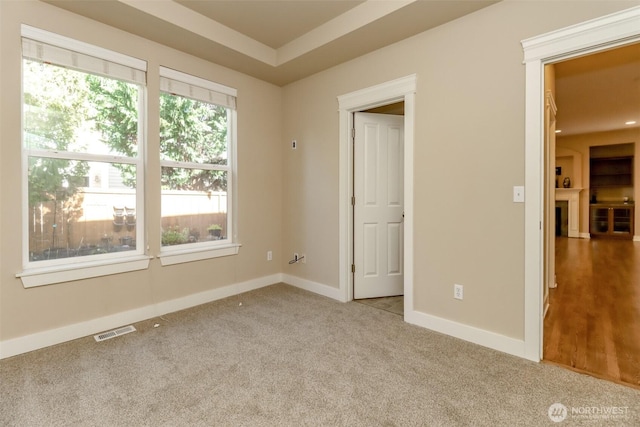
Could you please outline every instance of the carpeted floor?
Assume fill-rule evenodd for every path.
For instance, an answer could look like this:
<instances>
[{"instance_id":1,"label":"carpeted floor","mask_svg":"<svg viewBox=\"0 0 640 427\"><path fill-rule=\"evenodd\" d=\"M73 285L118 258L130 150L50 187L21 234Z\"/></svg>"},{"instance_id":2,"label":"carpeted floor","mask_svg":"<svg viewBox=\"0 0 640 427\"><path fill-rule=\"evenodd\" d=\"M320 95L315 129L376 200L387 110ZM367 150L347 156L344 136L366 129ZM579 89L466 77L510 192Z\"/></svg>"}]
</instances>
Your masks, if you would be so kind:
<instances>
[{"instance_id":1,"label":"carpeted floor","mask_svg":"<svg viewBox=\"0 0 640 427\"><path fill-rule=\"evenodd\" d=\"M550 405L561 402L567 410L554 406L552 416L567 415L561 425L640 425L640 391L547 365L533 363L404 323L401 316L356 303L341 303L283 284L279 284L134 325L139 331L99 343L89 337L0 361L0 426L454 426L533 426L556 425L548 416Z\"/></svg>"}]
</instances>

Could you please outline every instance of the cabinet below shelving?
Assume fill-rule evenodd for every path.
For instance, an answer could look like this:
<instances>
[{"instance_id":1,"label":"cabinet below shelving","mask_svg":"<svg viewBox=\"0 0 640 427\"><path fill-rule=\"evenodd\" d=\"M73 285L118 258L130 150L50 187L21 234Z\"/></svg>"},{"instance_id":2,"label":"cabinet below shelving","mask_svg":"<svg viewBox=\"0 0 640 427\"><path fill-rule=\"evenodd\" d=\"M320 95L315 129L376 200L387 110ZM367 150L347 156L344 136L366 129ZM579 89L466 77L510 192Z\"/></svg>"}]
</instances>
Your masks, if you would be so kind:
<instances>
[{"instance_id":1,"label":"cabinet below shelving","mask_svg":"<svg viewBox=\"0 0 640 427\"><path fill-rule=\"evenodd\" d=\"M590 207L590 235L593 237L604 237L613 238L632 239L634 231L634 205L624 204L592 204Z\"/></svg>"}]
</instances>

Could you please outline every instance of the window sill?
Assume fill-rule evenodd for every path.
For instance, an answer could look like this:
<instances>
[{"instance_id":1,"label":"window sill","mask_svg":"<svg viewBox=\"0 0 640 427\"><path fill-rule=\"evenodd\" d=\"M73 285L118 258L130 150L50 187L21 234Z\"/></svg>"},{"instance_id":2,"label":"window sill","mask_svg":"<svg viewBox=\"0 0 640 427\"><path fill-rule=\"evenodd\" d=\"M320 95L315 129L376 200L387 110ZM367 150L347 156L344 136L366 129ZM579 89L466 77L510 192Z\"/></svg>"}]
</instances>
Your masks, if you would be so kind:
<instances>
[{"instance_id":1,"label":"window sill","mask_svg":"<svg viewBox=\"0 0 640 427\"><path fill-rule=\"evenodd\" d=\"M241 244L229 244L221 246L204 248L193 248L182 250L169 251L161 254L157 257L161 260L161 265L165 266L189 262L215 258L234 255L238 254Z\"/></svg>"},{"instance_id":2,"label":"window sill","mask_svg":"<svg viewBox=\"0 0 640 427\"><path fill-rule=\"evenodd\" d=\"M66 282L109 275L147 269L149 265L150 257L145 255L139 255L131 257L105 261L80 263L76 263L69 265L51 267L28 269L15 275L22 280L24 288L28 288Z\"/></svg>"}]
</instances>

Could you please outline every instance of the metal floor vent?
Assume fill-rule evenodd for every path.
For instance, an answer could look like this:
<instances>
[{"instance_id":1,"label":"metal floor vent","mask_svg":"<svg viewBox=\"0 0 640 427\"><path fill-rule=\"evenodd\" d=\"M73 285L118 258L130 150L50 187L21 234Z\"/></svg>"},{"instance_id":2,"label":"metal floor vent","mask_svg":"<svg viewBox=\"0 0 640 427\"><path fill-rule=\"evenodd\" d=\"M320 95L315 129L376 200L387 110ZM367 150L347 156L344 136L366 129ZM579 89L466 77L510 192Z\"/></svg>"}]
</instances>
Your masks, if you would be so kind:
<instances>
[{"instance_id":1,"label":"metal floor vent","mask_svg":"<svg viewBox=\"0 0 640 427\"><path fill-rule=\"evenodd\" d=\"M102 333L94 336L94 339L99 342L120 336L129 333L137 331L133 325L129 325L124 327Z\"/></svg>"}]
</instances>

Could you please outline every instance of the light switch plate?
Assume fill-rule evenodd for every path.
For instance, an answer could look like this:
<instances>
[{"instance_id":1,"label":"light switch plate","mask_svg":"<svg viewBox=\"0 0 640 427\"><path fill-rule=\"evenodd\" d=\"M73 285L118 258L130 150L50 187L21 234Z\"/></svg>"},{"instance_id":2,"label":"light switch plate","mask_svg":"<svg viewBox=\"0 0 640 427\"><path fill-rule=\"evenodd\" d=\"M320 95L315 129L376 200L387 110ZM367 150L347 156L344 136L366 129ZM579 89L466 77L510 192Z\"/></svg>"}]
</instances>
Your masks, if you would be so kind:
<instances>
[{"instance_id":1,"label":"light switch plate","mask_svg":"<svg viewBox=\"0 0 640 427\"><path fill-rule=\"evenodd\" d=\"M513 189L513 202L521 203L525 203L524 186L514 186Z\"/></svg>"}]
</instances>

